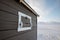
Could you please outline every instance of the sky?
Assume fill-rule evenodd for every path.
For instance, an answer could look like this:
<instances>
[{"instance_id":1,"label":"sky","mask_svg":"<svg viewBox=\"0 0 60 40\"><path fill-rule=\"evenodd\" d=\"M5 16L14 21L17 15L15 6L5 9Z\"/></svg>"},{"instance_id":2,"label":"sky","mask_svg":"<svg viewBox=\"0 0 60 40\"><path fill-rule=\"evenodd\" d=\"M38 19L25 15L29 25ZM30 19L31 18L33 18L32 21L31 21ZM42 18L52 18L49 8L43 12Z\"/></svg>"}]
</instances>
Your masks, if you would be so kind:
<instances>
[{"instance_id":1,"label":"sky","mask_svg":"<svg viewBox=\"0 0 60 40\"><path fill-rule=\"evenodd\" d=\"M38 20L38 22L60 22L60 0L24 0L32 7L30 8L34 9L37 13L37 14L41 15L37 18Z\"/></svg>"}]
</instances>

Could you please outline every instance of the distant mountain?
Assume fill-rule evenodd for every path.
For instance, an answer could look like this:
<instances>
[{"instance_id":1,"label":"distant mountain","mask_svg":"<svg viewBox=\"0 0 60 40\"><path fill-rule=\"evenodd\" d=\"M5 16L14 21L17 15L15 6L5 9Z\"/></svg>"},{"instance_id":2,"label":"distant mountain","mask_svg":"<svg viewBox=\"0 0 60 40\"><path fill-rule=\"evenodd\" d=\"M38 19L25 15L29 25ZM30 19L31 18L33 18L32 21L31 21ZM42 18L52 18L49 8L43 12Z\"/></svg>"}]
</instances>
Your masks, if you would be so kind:
<instances>
[{"instance_id":1,"label":"distant mountain","mask_svg":"<svg viewBox=\"0 0 60 40\"><path fill-rule=\"evenodd\" d=\"M60 22L38 22L38 24L55 24L53 25L58 24L59 26Z\"/></svg>"}]
</instances>

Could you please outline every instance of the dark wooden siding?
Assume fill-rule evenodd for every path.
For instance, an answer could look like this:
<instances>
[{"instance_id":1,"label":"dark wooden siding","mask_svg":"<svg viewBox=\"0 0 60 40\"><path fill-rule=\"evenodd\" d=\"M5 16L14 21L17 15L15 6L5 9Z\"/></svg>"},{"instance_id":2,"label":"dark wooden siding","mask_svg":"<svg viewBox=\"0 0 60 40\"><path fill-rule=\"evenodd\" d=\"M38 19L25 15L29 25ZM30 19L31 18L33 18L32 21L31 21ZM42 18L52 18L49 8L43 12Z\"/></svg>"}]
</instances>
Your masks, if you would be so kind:
<instances>
[{"instance_id":1,"label":"dark wooden siding","mask_svg":"<svg viewBox=\"0 0 60 40\"><path fill-rule=\"evenodd\" d=\"M27 8L22 4L17 2L16 0L0 0L0 40L37 40L37 19L36 15L35 15ZM21 32L17 32L17 30L18 24L17 26L18 22L18 11L19 11L28 15L32 17L32 22L33 26L32 24L32 30L29 30Z\"/></svg>"}]
</instances>

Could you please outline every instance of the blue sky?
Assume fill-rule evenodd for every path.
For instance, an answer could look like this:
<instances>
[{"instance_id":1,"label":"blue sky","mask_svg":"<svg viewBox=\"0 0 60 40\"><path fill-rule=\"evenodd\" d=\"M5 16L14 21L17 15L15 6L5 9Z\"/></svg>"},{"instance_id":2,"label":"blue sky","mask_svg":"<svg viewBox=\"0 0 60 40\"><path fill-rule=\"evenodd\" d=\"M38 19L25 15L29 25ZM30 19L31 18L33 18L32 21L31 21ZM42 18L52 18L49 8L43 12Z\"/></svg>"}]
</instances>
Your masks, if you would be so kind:
<instances>
[{"instance_id":1,"label":"blue sky","mask_svg":"<svg viewBox=\"0 0 60 40\"><path fill-rule=\"evenodd\" d=\"M60 22L60 0L25 0L36 12L41 16L39 17L38 18L38 22Z\"/></svg>"}]
</instances>

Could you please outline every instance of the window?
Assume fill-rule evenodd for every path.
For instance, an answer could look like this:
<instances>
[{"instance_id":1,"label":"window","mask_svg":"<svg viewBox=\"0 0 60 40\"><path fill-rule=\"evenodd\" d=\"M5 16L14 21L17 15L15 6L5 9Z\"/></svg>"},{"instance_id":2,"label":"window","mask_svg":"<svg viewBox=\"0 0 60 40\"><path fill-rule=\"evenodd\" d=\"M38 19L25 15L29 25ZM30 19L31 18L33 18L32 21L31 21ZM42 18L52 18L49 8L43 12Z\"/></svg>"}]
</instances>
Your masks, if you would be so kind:
<instances>
[{"instance_id":1,"label":"window","mask_svg":"<svg viewBox=\"0 0 60 40\"><path fill-rule=\"evenodd\" d=\"M32 24L32 22L31 17L23 13L19 12L18 13L18 32L21 31L27 30L31 30Z\"/></svg>"}]
</instances>

